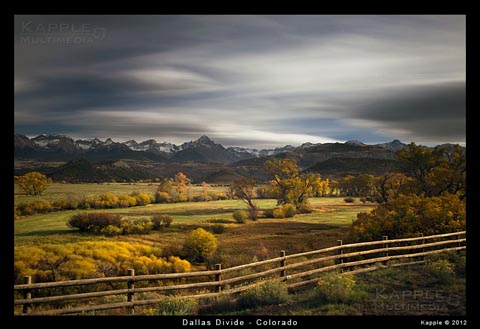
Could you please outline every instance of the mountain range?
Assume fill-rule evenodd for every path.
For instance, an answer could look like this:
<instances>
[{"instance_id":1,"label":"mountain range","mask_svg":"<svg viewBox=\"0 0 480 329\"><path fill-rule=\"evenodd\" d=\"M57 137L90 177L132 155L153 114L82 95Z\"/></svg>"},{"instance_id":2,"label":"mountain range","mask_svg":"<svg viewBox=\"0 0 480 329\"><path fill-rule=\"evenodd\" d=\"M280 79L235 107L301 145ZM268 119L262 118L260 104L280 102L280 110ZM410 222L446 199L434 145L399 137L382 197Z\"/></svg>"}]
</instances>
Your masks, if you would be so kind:
<instances>
[{"instance_id":1,"label":"mountain range","mask_svg":"<svg viewBox=\"0 0 480 329\"><path fill-rule=\"evenodd\" d=\"M94 161L110 161L122 159L147 160L158 162L212 162L229 164L244 160L253 159L275 155L287 152L291 152L337 147L343 143L333 143L319 144L305 143L298 147L289 145L273 149L256 149L237 147L225 147L212 141L208 136L203 135L199 139L178 145L166 142L158 142L152 139L147 140L139 143L134 140L129 140L125 142L114 142L110 137L103 141L96 138L75 140L68 136L52 134L44 134L31 138L24 135L14 134L14 153L15 159L24 160L51 161L66 161L77 158L83 158ZM372 147L378 147L392 152L407 146L397 140L388 143L368 145L358 141L347 141L343 146Z\"/></svg>"},{"instance_id":2,"label":"mountain range","mask_svg":"<svg viewBox=\"0 0 480 329\"><path fill-rule=\"evenodd\" d=\"M172 177L181 170L195 183L205 181L210 183L227 184L241 177L251 177L263 182L269 179L262 166L267 160L289 158L295 159L302 171L318 172L324 177L336 179L348 175L367 173L379 175L400 170L394 153L408 145L396 140L386 143L370 145L354 140L343 143L305 143L297 147L289 145L273 149L254 149L238 147L226 147L213 141L207 136L178 145L166 142L158 142L152 139L140 142L129 140L125 142L116 142L109 138L103 141L96 138L75 140L71 137L60 135L40 135L32 138L16 134L14 140L15 175L20 175L33 170L37 170L58 181L80 182L131 181L164 177ZM441 144L450 149L453 144Z\"/></svg>"}]
</instances>

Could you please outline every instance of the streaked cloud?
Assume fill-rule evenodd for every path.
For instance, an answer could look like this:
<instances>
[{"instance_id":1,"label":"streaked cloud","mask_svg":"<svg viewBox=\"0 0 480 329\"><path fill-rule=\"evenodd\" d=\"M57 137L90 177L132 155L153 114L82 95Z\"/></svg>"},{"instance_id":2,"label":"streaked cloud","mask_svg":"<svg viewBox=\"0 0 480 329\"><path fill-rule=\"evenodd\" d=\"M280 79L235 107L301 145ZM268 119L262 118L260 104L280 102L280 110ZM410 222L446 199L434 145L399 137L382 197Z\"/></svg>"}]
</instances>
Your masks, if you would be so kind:
<instances>
[{"instance_id":1,"label":"streaked cloud","mask_svg":"<svg viewBox=\"0 0 480 329\"><path fill-rule=\"evenodd\" d=\"M423 143L465 142L465 16L309 16L15 16L15 128L17 132L32 135L54 131L83 137L154 138L160 141L182 142L206 134L218 142L226 144L258 147L315 142L356 139L368 142L384 142L395 138ZM26 42L47 39L50 35L60 38L79 36L74 28L87 23L90 29L81 36L91 36L91 42L72 44ZM40 25L69 24L73 27L64 33L25 33L24 22L29 22L28 30Z\"/></svg>"}]
</instances>

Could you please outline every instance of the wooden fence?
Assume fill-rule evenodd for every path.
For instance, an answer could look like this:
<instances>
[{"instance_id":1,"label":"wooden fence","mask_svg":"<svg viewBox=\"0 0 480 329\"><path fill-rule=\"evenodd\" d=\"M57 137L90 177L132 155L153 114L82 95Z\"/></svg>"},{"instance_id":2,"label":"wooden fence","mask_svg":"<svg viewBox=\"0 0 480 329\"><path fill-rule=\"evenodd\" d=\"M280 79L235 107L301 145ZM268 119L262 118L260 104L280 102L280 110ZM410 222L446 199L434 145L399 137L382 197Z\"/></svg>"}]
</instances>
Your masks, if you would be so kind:
<instances>
[{"instance_id":1,"label":"wooden fence","mask_svg":"<svg viewBox=\"0 0 480 329\"><path fill-rule=\"evenodd\" d=\"M451 251L460 251L466 249L466 231L428 236L390 240L385 236L378 241L350 244L344 244L339 239L337 246L290 255L281 250L279 257L243 265L223 269L221 264L216 264L214 270L193 272L149 275L135 275L134 270L129 270L127 276L98 278L44 283L31 283L31 277L25 277L25 283L14 286L16 297L13 304L21 308L20 314L29 315L52 315L81 313L104 310L119 309L127 309L129 314L134 314L135 308L161 303L166 297L162 295L175 294L180 298L193 298L197 299L214 298L224 294L235 294L264 283L268 279L276 278L287 283L289 290L317 283L321 278L320 273L338 270L341 274L367 272L390 266L402 266L426 263L425 256ZM105 301L106 296L116 296L123 301ZM36 305L48 304L39 309L35 310ZM70 286L70 294L63 291Z\"/></svg>"}]
</instances>

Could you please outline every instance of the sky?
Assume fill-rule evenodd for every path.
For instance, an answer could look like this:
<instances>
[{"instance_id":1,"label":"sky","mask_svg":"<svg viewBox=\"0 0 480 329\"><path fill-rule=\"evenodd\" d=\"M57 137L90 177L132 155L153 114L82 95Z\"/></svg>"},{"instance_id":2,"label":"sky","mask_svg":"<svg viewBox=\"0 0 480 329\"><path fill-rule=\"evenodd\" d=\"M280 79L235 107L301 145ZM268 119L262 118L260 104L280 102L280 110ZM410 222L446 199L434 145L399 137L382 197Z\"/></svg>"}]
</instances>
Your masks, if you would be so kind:
<instances>
[{"instance_id":1,"label":"sky","mask_svg":"<svg viewBox=\"0 0 480 329\"><path fill-rule=\"evenodd\" d=\"M207 135L216 142L224 145L263 148L290 145L356 140L371 144L397 140L427 145L446 143L465 143L466 26L465 16L351 16L291 15L269 16L232 15L112 16L41 16L14 16L14 110L15 132L32 137L43 133L68 135L74 138L111 138L116 141L155 139L179 144Z\"/></svg>"}]
</instances>

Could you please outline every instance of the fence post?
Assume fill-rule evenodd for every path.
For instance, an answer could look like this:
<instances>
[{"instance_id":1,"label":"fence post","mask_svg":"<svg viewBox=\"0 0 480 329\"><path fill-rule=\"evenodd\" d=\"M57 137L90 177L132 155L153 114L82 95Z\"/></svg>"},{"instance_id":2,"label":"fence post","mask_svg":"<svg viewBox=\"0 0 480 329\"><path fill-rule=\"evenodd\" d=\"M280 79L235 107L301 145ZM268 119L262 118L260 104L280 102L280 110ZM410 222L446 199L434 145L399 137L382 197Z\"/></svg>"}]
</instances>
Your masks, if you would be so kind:
<instances>
[{"instance_id":1,"label":"fence post","mask_svg":"<svg viewBox=\"0 0 480 329\"><path fill-rule=\"evenodd\" d=\"M456 237L458 241L461 237L461 234L458 234L459 231L460 233L460 229L456 229L457 235ZM460 242L458 242L458 247L461 247L462 245L462 243ZM460 252L460 250L457 251Z\"/></svg>"},{"instance_id":2,"label":"fence post","mask_svg":"<svg viewBox=\"0 0 480 329\"><path fill-rule=\"evenodd\" d=\"M133 291L134 287L134 283L133 278L135 275L135 270L133 269L128 269L128 276L132 277L131 278L127 283L129 292L127 294L127 301L132 303L133 305L134 299L134 293ZM129 305L128 310L129 314L133 315L135 312L134 305L130 306Z\"/></svg>"},{"instance_id":3,"label":"fence post","mask_svg":"<svg viewBox=\"0 0 480 329\"><path fill-rule=\"evenodd\" d=\"M421 242L418 244L423 244L421 245L425 244L425 239L421 239L423 240L418 240ZM422 237L425 235L422 233L418 233L419 238L420 237ZM425 260L425 256L421 256L421 260L423 261ZM422 253L425 252L425 248L422 248L421 251Z\"/></svg>"},{"instance_id":4,"label":"fence post","mask_svg":"<svg viewBox=\"0 0 480 329\"><path fill-rule=\"evenodd\" d=\"M30 313L31 309L31 305L29 303L25 303L24 305L23 303L23 313L26 314ZM25 289L24 292L24 299L30 300L31 298L31 289ZM24 276L24 284L28 284L28 285L32 283L31 280L31 276Z\"/></svg>"},{"instance_id":5,"label":"fence post","mask_svg":"<svg viewBox=\"0 0 480 329\"><path fill-rule=\"evenodd\" d=\"M389 246L389 244L388 243L384 243L383 246L384 249L388 249ZM387 241L388 241L388 236L382 236L382 240ZM388 250L385 252L385 256L388 257L389 255ZM388 261L384 261L383 264L386 265L387 265Z\"/></svg>"},{"instance_id":6,"label":"fence post","mask_svg":"<svg viewBox=\"0 0 480 329\"><path fill-rule=\"evenodd\" d=\"M343 264L343 257L341 257L337 259L336 263L339 264ZM339 248L337 252L338 255L343 255L343 247L341 248ZM343 244L343 240L337 240L337 246L342 246ZM340 272L343 272L343 269L340 269Z\"/></svg>"},{"instance_id":7,"label":"fence post","mask_svg":"<svg viewBox=\"0 0 480 329\"><path fill-rule=\"evenodd\" d=\"M279 256L282 258L280 262L280 267L283 268L280 272L280 277L282 278L286 277L286 270L284 269L286 264L285 255L285 250L281 250Z\"/></svg>"},{"instance_id":8,"label":"fence post","mask_svg":"<svg viewBox=\"0 0 480 329\"><path fill-rule=\"evenodd\" d=\"M220 283L222 279L222 277L221 272L216 274L215 275L215 281L219 282L215 289L215 292L221 292L222 288L222 285ZM222 265L220 264L215 264L215 270L217 271L221 271L222 268Z\"/></svg>"}]
</instances>

